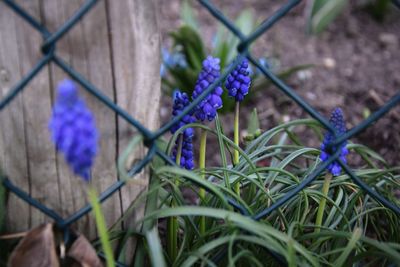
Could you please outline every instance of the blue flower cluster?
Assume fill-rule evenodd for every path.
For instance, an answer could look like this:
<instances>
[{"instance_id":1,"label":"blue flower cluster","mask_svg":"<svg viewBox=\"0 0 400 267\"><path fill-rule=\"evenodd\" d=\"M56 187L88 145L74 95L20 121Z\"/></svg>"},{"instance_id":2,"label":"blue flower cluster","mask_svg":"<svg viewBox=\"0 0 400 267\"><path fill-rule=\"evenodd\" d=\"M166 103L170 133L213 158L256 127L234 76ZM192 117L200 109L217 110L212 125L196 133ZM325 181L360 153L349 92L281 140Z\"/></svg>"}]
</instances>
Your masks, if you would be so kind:
<instances>
[{"instance_id":1,"label":"blue flower cluster","mask_svg":"<svg viewBox=\"0 0 400 267\"><path fill-rule=\"evenodd\" d=\"M225 83L225 86L228 91L229 95L229 96L234 97L236 101L241 101L245 98L243 97L248 94L250 85L251 84L251 80L249 76L249 70L248 72L249 67L247 59L244 59L241 64L240 64L229 74Z\"/></svg>"},{"instance_id":2,"label":"blue flower cluster","mask_svg":"<svg viewBox=\"0 0 400 267\"><path fill-rule=\"evenodd\" d=\"M188 128L183 131L181 136L176 141L172 156L173 160L176 160L179 139L182 138L182 146L180 162L180 166L189 170L194 169L193 150L193 146L192 141L194 134L193 128ZM186 107L190 104L189 98L186 93L183 93L178 90L174 91L174 102L172 114L174 118L179 115L184 109ZM174 133L180 128L186 125L195 121L191 114L186 114L182 119L171 128L171 132Z\"/></svg>"},{"instance_id":3,"label":"blue flower cluster","mask_svg":"<svg viewBox=\"0 0 400 267\"><path fill-rule=\"evenodd\" d=\"M324 137L323 143L321 145L321 153L320 157L322 161L326 161L332 154L334 150L341 149L340 158L345 164L347 161L345 156L349 153L346 147L347 142L345 142L338 147L333 146L329 152L327 149L328 145L336 138L331 132L327 132ZM337 135L340 136L346 132L346 128L343 113L340 108L337 108L331 113L330 122L333 125L337 132ZM341 174L341 168L339 164L335 161L328 166L328 170L332 175L337 176Z\"/></svg>"},{"instance_id":4,"label":"blue flower cluster","mask_svg":"<svg viewBox=\"0 0 400 267\"><path fill-rule=\"evenodd\" d=\"M203 61L203 66L196 83L192 97L194 100L217 79L220 75L220 59L209 56ZM203 100L200 103L194 113L195 116L198 120L203 121L207 118L211 122L215 117L218 109L222 107L222 101L221 96L223 92L222 87L218 86Z\"/></svg>"},{"instance_id":5,"label":"blue flower cluster","mask_svg":"<svg viewBox=\"0 0 400 267\"><path fill-rule=\"evenodd\" d=\"M87 183L90 179L90 170L93 164L94 158L97 152L98 135L93 116L91 112L87 107L84 101L79 97L76 85L70 80L66 79L58 84L58 93L49 124L49 128L52 140L55 143L56 149L64 154L65 159L75 174L81 176Z\"/></svg>"}]
</instances>

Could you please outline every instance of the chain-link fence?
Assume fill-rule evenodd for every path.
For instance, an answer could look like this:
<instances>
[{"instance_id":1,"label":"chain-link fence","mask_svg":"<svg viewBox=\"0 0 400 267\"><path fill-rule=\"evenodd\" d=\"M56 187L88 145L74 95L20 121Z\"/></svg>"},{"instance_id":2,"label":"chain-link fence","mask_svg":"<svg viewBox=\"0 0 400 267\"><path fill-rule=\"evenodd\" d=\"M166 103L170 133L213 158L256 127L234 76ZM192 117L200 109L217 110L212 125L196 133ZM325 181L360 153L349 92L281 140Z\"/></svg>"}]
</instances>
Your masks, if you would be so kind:
<instances>
[{"instance_id":1,"label":"chain-link fence","mask_svg":"<svg viewBox=\"0 0 400 267\"><path fill-rule=\"evenodd\" d=\"M302 1L300 0L290 0L258 26L254 32L246 36L208 0L199 0L200 4L210 12L216 19L227 27L241 41L237 48L239 55L214 83L197 98L180 114L156 131L151 131L146 128L104 94L57 55L56 50L56 43L74 27L85 14L90 11L98 0L87 0L73 16L68 19L62 26L52 33L14 1L4 0L4 3L42 35L44 41L41 47L43 56L23 79L18 82L0 102L0 111L8 105L19 94L25 89L27 84L48 64L52 62L64 71L92 95L139 131L144 136L144 143L148 148L148 154L130 169L129 173L131 177L138 173L157 155L170 164L175 164L165 153L156 146L156 140L165 133L186 114L202 101L206 96L225 80L227 76L245 57L255 66L280 90L294 101L311 116L318 121L329 131L335 134L335 129L326 118L321 115L292 89L267 68L260 64L249 51L249 46L272 27L292 9ZM383 205L400 215L400 208L386 199L356 176L349 166L339 159L340 149L333 153L327 161L323 162L295 188L266 209L253 216L253 220L259 220L265 217L285 203L316 179L332 162L337 161L354 182L368 194ZM67 218L62 217L52 210L31 197L25 192L13 184L10 179L4 178L2 182L6 189L13 193L54 220L58 228L67 232L68 226L80 219L91 210L91 206L87 205ZM342 143L363 131L397 105L400 101L400 92L394 96L378 110L362 122L331 142L330 148L339 147ZM103 202L125 185L126 181L120 180L112 185L99 196L99 201ZM248 211L227 196L227 201L242 214L246 215ZM400 0L392 0L393 4L400 8ZM120 267L124 264L115 263Z\"/></svg>"}]
</instances>

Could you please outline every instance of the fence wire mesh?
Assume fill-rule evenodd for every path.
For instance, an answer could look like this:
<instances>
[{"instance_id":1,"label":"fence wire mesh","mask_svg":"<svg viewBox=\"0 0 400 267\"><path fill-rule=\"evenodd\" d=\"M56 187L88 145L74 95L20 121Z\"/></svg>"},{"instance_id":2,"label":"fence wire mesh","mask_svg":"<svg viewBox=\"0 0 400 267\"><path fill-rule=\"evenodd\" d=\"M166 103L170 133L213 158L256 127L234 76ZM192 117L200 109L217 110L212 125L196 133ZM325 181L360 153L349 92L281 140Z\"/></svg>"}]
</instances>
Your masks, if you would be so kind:
<instances>
[{"instance_id":1,"label":"fence wire mesh","mask_svg":"<svg viewBox=\"0 0 400 267\"><path fill-rule=\"evenodd\" d=\"M129 174L132 177L139 172L157 155L169 164L175 164L166 153L156 146L156 140L187 114L221 83L225 80L227 76L245 57L255 66L281 91L294 101L312 117L324 126L330 133L335 134L335 129L324 116L319 113L293 90L281 80L269 69L260 64L249 51L250 45L271 28L293 8L301 2L301 0L290 0L272 15L264 20L251 34L245 35L208 0L198 0L202 6L208 10L218 21L226 26L240 41L237 47L238 56L217 80L213 83L180 114L156 131L151 131L146 128L126 111L116 104L78 72L56 54L56 44L67 33L94 7L98 0L88 0L60 27L52 33L18 4L10 0L3 0L4 3L42 35L43 41L41 48L43 56L30 71L10 91L0 102L0 112L24 90L29 82L48 64L52 62L64 71L92 95L139 131L144 136L144 145L149 148L147 155L130 169ZM323 162L294 189L278 200L266 209L253 216L253 220L259 220L264 218L288 201L317 178L332 162L337 161L354 182L374 199L400 216L400 208L386 199L356 176L349 166L339 159L341 150L337 150L327 161ZM31 197L25 192L13 184L9 178L5 177L2 182L6 189L50 217L61 230L67 231L69 226L91 211L91 206L87 205L68 217L64 218L52 210ZM333 141L329 147L335 147L365 130L397 105L400 101L400 92L394 96L375 112L366 119ZM114 183L99 196L99 201L103 202L125 185L126 181L121 180ZM227 196L228 201L237 211L249 217L247 210ZM393 4L400 8L399 0L392 0ZM117 261L116 266L125 266Z\"/></svg>"}]
</instances>

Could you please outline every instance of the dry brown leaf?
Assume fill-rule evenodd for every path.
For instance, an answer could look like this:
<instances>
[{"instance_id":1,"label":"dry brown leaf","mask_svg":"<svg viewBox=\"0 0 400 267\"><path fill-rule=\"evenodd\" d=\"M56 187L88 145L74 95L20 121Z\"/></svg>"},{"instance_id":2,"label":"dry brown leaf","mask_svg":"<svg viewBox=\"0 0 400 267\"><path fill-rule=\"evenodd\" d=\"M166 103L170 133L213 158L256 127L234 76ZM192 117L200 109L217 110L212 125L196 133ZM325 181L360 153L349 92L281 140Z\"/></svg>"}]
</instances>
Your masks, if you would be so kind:
<instances>
[{"instance_id":1,"label":"dry brown leaf","mask_svg":"<svg viewBox=\"0 0 400 267\"><path fill-rule=\"evenodd\" d=\"M51 223L47 223L40 226L28 232L26 236L22 239L12 253L9 261L8 266L13 267L59 267L59 262L57 257L53 230L53 226Z\"/></svg>"},{"instance_id":2,"label":"dry brown leaf","mask_svg":"<svg viewBox=\"0 0 400 267\"><path fill-rule=\"evenodd\" d=\"M83 235L79 235L79 236L74 242L68 251L67 256L75 260L77 262L72 265L74 267L82 266L83 267L101 267L103 266L95 251L90 243Z\"/></svg>"},{"instance_id":3,"label":"dry brown leaf","mask_svg":"<svg viewBox=\"0 0 400 267\"><path fill-rule=\"evenodd\" d=\"M53 224L50 223L44 224L26 233L24 238L19 243L11 255L8 265L10 267L60 267L59 258L56 251L56 243L54 234ZM75 232L75 235L78 236L67 252L67 259L63 260L64 264L73 267L103 267L103 265L89 241L82 235ZM65 255L65 247L60 243L60 249L61 255Z\"/></svg>"}]
</instances>

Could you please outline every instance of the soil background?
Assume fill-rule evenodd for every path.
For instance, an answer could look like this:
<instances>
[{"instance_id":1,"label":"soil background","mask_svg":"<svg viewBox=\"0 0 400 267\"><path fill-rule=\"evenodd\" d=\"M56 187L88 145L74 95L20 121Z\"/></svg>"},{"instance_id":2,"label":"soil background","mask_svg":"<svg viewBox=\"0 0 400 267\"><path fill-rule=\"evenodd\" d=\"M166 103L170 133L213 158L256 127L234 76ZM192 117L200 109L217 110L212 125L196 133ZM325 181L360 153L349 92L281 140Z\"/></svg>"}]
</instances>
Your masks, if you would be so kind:
<instances>
[{"instance_id":1,"label":"soil background","mask_svg":"<svg viewBox=\"0 0 400 267\"><path fill-rule=\"evenodd\" d=\"M400 10L393 6L390 7L383 21L378 21L357 1L350 1L342 14L331 23L325 31L315 37L306 34L306 25L307 1L303 1L257 40L252 47L255 56L266 58L282 70L302 64L315 64L312 68L298 72L285 82L326 118L335 107L341 107L345 113L348 130L363 121L368 112L373 112L392 97L400 93ZM299 106L283 94L274 86L270 86L261 91L241 110L241 123L245 127L248 114L253 108L257 107L263 130L276 126L283 121L309 117ZM400 108L398 104L393 110L351 141L371 147L386 159L390 165L400 165ZM246 8L252 9L258 21L262 21L283 5L286 1L261 0L233 1L221 0L212 2L230 19L235 20L240 12ZM170 43L169 32L178 28L182 23L180 19L181 1L160 1L161 16L160 20L163 42L167 47ZM199 30L206 45L211 46L211 41L219 23L196 1L191 1L201 26ZM164 107L161 111L162 120L167 121L170 117L171 97L164 96ZM222 116L224 123L234 122L232 114ZM211 149L208 155L216 160L219 156ZM314 138L310 145L318 146L318 140Z\"/></svg>"}]
</instances>

